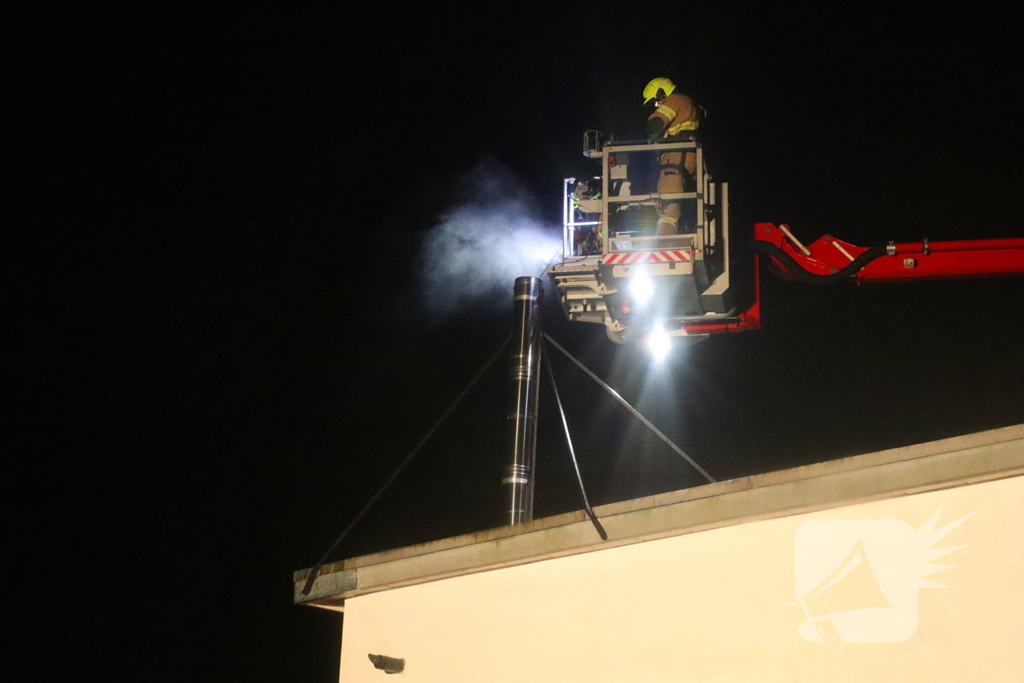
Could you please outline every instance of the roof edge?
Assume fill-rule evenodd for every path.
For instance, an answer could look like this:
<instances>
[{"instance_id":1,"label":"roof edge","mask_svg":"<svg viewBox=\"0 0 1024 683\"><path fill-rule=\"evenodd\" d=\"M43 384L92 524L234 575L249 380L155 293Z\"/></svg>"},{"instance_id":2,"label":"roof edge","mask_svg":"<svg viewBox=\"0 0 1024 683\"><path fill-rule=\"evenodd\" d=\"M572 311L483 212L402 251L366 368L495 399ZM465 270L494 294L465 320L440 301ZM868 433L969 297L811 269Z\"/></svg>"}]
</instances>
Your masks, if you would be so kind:
<instances>
[{"instance_id":1,"label":"roof edge","mask_svg":"<svg viewBox=\"0 0 1024 683\"><path fill-rule=\"evenodd\" d=\"M771 518L1024 474L1024 424L725 481L596 507L595 511L609 533L609 540L601 543L582 510L511 526L506 526L363 556L324 565L308 597L301 594L309 569L293 573L295 602L338 609L347 597L464 574L705 530Z\"/></svg>"}]
</instances>

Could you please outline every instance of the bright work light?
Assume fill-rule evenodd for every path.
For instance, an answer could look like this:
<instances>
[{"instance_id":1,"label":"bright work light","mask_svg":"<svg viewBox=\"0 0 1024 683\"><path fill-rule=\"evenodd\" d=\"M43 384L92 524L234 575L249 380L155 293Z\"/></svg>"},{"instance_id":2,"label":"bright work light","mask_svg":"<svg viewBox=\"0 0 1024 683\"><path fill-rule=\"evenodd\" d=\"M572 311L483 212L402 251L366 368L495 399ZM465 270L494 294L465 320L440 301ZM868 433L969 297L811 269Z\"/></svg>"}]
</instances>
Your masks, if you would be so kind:
<instances>
[{"instance_id":1,"label":"bright work light","mask_svg":"<svg viewBox=\"0 0 1024 683\"><path fill-rule=\"evenodd\" d=\"M671 349L671 342L668 335L660 323L654 327L647 340L647 343L653 357L657 361L661 361L667 356Z\"/></svg>"},{"instance_id":2,"label":"bright work light","mask_svg":"<svg viewBox=\"0 0 1024 683\"><path fill-rule=\"evenodd\" d=\"M647 303L653 295L654 291L653 284L650 278L645 271L640 270L631 278L630 289L634 302L641 306Z\"/></svg>"}]
</instances>

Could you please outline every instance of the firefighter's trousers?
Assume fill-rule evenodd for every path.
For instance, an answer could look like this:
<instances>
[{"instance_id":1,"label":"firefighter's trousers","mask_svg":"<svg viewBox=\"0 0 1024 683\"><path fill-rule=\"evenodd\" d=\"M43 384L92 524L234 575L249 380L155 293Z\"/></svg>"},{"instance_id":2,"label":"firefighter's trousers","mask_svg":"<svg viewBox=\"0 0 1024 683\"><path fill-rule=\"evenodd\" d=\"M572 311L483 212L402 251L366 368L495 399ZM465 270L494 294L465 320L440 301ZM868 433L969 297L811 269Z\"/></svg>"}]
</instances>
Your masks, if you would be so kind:
<instances>
[{"instance_id":1,"label":"firefighter's trousers","mask_svg":"<svg viewBox=\"0 0 1024 683\"><path fill-rule=\"evenodd\" d=\"M695 170L696 162L696 152L673 151L664 153L660 156L658 185L657 189L660 194L687 192L686 185L687 179L691 177ZM671 235L679 233L679 220L682 214L682 200L663 201L657 227L657 235Z\"/></svg>"}]
</instances>

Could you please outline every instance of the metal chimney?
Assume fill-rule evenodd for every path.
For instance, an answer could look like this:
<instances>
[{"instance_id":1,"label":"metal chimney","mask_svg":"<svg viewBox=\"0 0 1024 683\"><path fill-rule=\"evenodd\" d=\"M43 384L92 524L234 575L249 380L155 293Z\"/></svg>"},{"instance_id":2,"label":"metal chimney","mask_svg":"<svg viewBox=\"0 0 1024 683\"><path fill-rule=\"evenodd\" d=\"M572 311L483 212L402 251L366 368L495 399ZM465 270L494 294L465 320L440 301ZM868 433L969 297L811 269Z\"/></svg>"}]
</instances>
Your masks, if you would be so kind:
<instances>
[{"instance_id":1,"label":"metal chimney","mask_svg":"<svg viewBox=\"0 0 1024 683\"><path fill-rule=\"evenodd\" d=\"M534 277L521 277L516 279L514 288L512 346L510 360L508 414L511 448L511 461L505 468L502 483L506 493L506 511L509 524L517 524L533 520L533 502L538 398L540 377L541 335L539 305L542 292L541 279Z\"/></svg>"}]
</instances>

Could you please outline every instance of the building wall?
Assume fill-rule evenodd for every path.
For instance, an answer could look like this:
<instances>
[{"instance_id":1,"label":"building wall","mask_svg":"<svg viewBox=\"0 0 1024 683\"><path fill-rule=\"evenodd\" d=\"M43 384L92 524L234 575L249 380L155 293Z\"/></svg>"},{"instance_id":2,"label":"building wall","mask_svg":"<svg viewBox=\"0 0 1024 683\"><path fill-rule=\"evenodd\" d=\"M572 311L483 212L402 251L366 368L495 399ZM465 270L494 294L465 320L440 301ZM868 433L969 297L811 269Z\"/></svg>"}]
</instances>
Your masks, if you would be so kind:
<instances>
[{"instance_id":1,"label":"building wall","mask_svg":"<svg viewBox=\"0 0 1024 683\"><path fill-rule=\"evenodd\" d=\"M367 658L368 652L405 658L406 670L390 680L433 681L965 681L1021 681L1024 657L1024 477L1017 477L717 529L472 574L353 597L346 600L340 680L346 683L385 680ZM940 557L927 550L964 546ZM931 574L925 563L949 567Z\"/></svg>"}]
</instances>

